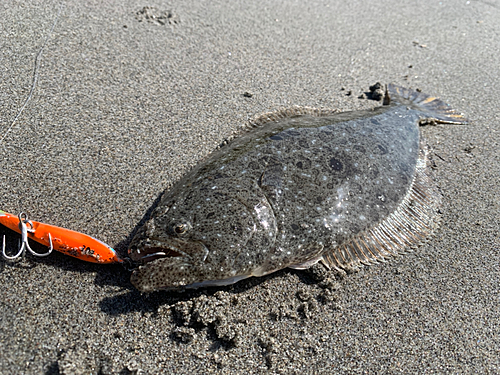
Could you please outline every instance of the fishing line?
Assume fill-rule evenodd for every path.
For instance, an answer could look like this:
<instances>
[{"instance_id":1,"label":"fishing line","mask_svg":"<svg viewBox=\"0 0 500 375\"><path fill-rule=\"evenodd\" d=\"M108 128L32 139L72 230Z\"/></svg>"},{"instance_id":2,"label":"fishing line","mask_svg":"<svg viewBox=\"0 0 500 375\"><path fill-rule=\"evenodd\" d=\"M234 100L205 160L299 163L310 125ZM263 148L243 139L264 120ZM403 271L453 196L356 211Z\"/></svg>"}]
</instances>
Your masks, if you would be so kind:
<instances>
[{"instance_id":1,"label":"fishing line","mask_svg":"<svg viewBox=\"0 0 500 375\"><path fill-rule=\"evenodd\" d=\"M58 13L46 38L35 59L35 65L33 73L33 80L30 92L22 107L20 109L9 127L3 136L0 140L0 145L8 134L13 128L16 122L26 107L28 103L31 99L37 84L40 63L43 50L47 44L52 34L62 10L63 6L63 2L61 2Z\"/></svg>"}]
</instances>

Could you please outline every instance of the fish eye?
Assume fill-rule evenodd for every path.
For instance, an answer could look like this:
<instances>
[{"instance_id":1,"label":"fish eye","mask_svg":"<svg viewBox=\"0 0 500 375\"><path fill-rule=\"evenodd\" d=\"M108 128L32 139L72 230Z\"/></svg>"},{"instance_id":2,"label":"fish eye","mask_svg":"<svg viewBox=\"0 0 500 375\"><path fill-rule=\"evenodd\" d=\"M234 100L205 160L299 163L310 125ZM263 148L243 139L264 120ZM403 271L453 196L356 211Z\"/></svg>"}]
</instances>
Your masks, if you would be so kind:
<instances>
[{"instance_id":1,"label":"fish eye","mask_svg":"<svg viewBox=\"0 0 500 375\"><path fill-rule=\"evenodd\" d=\"M187 232L188 228L189 227L185 224L176 224L174 227L174 232L178 234L183 234Z\"/></svg>"}]
</instances>

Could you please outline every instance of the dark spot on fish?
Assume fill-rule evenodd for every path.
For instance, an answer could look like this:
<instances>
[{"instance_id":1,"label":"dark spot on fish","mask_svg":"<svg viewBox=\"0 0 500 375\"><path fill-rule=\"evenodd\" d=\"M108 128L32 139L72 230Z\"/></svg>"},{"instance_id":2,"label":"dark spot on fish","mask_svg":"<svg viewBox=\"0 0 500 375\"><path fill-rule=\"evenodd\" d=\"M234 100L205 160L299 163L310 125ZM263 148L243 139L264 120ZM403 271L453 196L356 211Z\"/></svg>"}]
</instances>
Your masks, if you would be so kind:
<instances>
[{"instance_id":1,"label":"dark spot on fish","mask_svg":"<svg viewBox=\"0 0 500 375\"><path fill-rule=\"evenodd\" d=\"M282 140L284 139L280 136L278 135L274 135L270 137L270 139L275 140Z\"/></svg>"},{"instance_id":2,"label":"dark spot on fish","mask_svg":"<svg viewBox=\"0 0 500 375\"><path fill-rule=\"evenodd\" d=\"M209 219L215 215L215 213L213 212L211 212L207 214L206 219Z\"/></svg>"},{"instance_id":3,"label":"dark spot on fish","mask_svg":"<svg viewBox=\"0 0 500 375\"><path fill-rule=\"evenodd\" d=\"M298 142L301 147L304 148L309 148L309 146L308 142L304 139L299 139L299 142Z\"/></svg>"},{"instance_id":4,"label":"dark spot on fish","mask_svg":"<svg viewBox=\"0 0 500 375\"><path fill-rule=\"evenodd\" d=\"M293 130L289 130L288 132L287 130L287 134L289 134L291 136L299 136L301 133L297 131Z\"/></svg>"},{"instance_id":5,"label":"dark spot on fish","mask_svg":"<svg viewBox=\"0 0 500 375\"><path fill-rule=\"evenodd\" d=\"M343 169L343 163L339 160L335 158L331 158L329 162L330 167L334 170L337 171L342 171Z\"/></svg>"},{"instance_id":6,"label":"dark spot on fish","mask_svg":"<svg viewBox=\"0 0 500 375\"><path fill-rule=\"evenodd\" d=\"M380 150L382 155L384 155L388 153L388 152L387 148L383 146L380 144L377 145L377 146L379 150Z\"/></svg>"},{"instance_id":7,"label":"dark spot on fish","mask_svg":"<svg viewBox=\"0 0 500 375\"><path fill-rule=\"evenodd\" d=\"M214 179L227 178L228 176L224 174L220 173L219 173L215 175L214 178Z\"/></svg>"},{"instance_id":8,"label":"dark spot on fish","mask_svg":"<svg viewBox=\"0 0 500 375\"><path fill-rule=\"evenodd\" d=\"M298 161L295 164L297 168L303 170L312 168L311 167L311 160L310 160L306 158L300 157Z\"/></svg>"},{"instance_id":9,"label":"dark spot on fish","mask_svg":"<svg viewBox=\"0 0 500 375\"><path fill-rule=\"evenodd\" d=\"M363 147L359 145L356 145L352 148L356 151L360 153L364 153L366 152L364 147Z\"/></svg>"},{"instance_id":10,"label":"dark spot on fish","mask_svg":"<svg viewBox=\"0 0 500 375\"><path fill-rule=\"evenodd\" d=\"M349 194L353 196L356 196L362 194L363 190L360 184L354 183L352 183L350 187Z\"/></svg>"},{"instance_id":11,"label":"dark spot on fish","mask_svg":"<svg viewBox=\"0 0 500 375\"><path fill-rule=\"evenodd\" d=\"M372 210L371 212L370 210L369 220L367 221L378 222L380 218L380 217L378 212L376 211L378 210Z\"/></svg>"},{"instance_id":12,"label":"dark spot on fish","mask_svg":"<svg viewBox=\"0 0 500 375\"><path fill-rule=\"evenodd\" d=\"M398 163L398 167L401 172L405 174L411 174L412 170L412 166L406 163Z\"/></svg>"},{"instance_id":13,"label":"dark spot on fish","mask_svg":"<svg viewBox=\"0 0 500 375\"><path fill-rule=\"evenodd\" d=\"M323 130L318 134L318 138L324 141L328 142L332 137L332 132L328 130Z\"/></svg>"},{"instance_id":14,"label":"dark spot on fish","mask_svg":"<svg viewBox=\"0 0 500 375\"><path fill-rule=\"evenodd\" d=\"M248 166L249 168L253 170L257 170L261 168L261 167L259 163L255 161L251 161Z\"/></svg>"},{"instance_id":15,"label":"dark spot on fish","mask_svg":"<svg viewBox=\"0 0 500 375\"><path fill-rule=\"evenodd\" d=\"M379 176L379 172L378 168L374 165L372 165L366 173L368 178L372 180Z\"/></svg>"},{"instance_id":16,"label":"dark spot on fish","mask_svg":"<svg viewBox=\"0 0 500 375\"><path fill-rule=\"evenodd\" d=\"M265 156L263 157L262 157L258 160L261 165L265 166L267 165L270 158L268 157L270 156Z\"/></svg>"},{"instance_id":17,"label":"dark spot on fish","mask_svg":"<svg viewBox=\"0 0 500 375\"><path fill-rule=\"evenodd\" d=\"M243 233L243 228L241 226L235 225L231 225L230 229L233 233L233 235L242 235Z\"/></svg>"}]
</instances>

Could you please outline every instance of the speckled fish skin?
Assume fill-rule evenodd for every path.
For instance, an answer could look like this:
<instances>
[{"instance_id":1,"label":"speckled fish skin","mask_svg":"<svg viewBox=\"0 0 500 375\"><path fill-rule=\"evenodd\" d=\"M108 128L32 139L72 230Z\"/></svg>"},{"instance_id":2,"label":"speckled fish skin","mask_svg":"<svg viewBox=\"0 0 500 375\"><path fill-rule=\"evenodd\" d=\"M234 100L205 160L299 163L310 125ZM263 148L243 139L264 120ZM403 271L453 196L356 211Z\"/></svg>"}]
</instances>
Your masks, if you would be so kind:
<instances>
[{"instance_id":1,"label":"speckled fish skin","mask_svg":"<svg viewBox=\"0 0 500 375\"><path fill-rule=\"evenodd\" d=\"M286 267L305 268L325 258L325 254L381 223L396 210L411 188L422 153L419 123L430 115L408 101L402 100L373 110L327 114L322 116L296 111L245 133L214 153L188 173L171 189L165 193L149 220L139 231L131 243L130 257L145 264L134 271L130 280L139 290L178 289L230 284L250 276L262 276Z\"/></svg>"}]
</instances>

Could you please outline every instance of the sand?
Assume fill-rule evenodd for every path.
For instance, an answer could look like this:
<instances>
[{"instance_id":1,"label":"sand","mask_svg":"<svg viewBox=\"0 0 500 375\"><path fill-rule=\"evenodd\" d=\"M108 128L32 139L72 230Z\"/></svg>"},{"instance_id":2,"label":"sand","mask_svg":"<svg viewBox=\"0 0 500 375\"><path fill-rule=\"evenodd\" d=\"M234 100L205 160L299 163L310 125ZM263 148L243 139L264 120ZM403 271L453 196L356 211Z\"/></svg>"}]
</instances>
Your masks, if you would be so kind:
<instances>
[{"instance_id":1,"label":"sand","mask_svg":"<svg viewBox=\"0 0 500 375\"><path fill-rule=\"evenodd\" d=\"M415 252L344 277L330 273L285 270L260 279L250 279L230 287L206 289L182 294L162 292L140 295L129 282L129 272L120 266L95 266L57 253L39 260L31 256L13 264L0 261L0 374L312 373L500 373L500 162L499 73L500 3L493 1L311 1L221 1L199 2L122 1L92 2L43 0L0 4L0 138L4 135L28 97L36 74L36 84L30 101L0 145L0 208L13 213L24 211L35 220L74 229L99 238L124 253L131 234L159 195L253 115L293 104L353 110L380 105L362 96L374 82L392 82L437 96L469 116L469 126L429 126L422 128L436 164L434 174L444 194L443 222L435 237ZM0 227L10 246L15 246L18 236Z\"/></svg>"}]
</instances>

